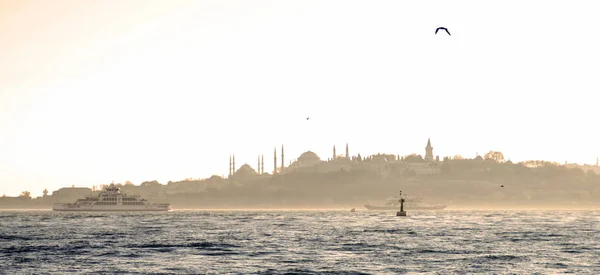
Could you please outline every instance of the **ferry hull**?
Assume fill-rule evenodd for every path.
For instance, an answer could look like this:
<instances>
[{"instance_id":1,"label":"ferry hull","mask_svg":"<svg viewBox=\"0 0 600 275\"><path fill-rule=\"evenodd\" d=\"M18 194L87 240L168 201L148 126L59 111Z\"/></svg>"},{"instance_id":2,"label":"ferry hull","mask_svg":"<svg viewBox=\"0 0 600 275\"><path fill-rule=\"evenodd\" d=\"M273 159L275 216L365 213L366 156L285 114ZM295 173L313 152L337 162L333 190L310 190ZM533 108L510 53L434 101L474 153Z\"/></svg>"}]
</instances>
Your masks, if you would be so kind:
<instances>
[{"instance_id":1,"label":"ferry hull","mask_svg":"<svg viewBox=\"0 0 600 275\"><path fill-rule=\"evenodd\" d=\"M88 212L92 211L109 212L116 212L114 211L123 212L129 212L150 211L154 212L159 211L169 211L171 210L169 206L150 206L128 207L116 206L112 207L110 206L91 206L93 207L86 206L63 204L53 204L53 211L74 212Z\"/></svg>"}]
</instances>

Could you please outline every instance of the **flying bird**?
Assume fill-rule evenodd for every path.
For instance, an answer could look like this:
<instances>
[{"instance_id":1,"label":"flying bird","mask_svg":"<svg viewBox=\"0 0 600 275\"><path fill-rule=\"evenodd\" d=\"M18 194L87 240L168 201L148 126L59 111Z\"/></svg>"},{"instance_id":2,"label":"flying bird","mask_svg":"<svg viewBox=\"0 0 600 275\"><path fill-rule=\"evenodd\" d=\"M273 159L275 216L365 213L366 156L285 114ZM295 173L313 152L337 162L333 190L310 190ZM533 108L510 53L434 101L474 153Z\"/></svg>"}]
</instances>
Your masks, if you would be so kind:
<instances>
[{"instance_id":1,"label":"flying bird","mask_svg":"<svg viewBox=\"0 0 600 275\"><path fill-rule=\"evenodd\" d=\"M499 186L503 188L505 186L503 185Z\"/></svg>"},{"instance_id":2,"label":"flying bird","mask_svg":"<svg viewBox=\"0 0 600 275\"><path fill-rule=\"evenodd\" d=\"M438 31L441 30L445 30L448 34L448 35L452 36L451 35L447 28L443 27L438 27L435 32L436 35Z\"/></svg>"},{"instance_id":3,"label":"flying bird","mask_svg":"<svg viewBox=\"0 0 600 275\"><path fill-rule=\"evenodd\" d=\"M309 117L306 117L306 120L309 120Z\"/></svg>"}]
</instances>

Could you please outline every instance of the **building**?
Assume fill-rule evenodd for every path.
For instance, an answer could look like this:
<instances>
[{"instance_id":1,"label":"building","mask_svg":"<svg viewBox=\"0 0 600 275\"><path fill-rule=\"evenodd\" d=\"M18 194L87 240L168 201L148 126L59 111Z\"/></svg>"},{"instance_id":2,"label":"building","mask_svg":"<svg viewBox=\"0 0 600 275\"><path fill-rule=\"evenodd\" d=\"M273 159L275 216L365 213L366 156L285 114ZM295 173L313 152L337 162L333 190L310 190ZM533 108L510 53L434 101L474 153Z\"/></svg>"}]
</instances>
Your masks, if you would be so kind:
<instances>
[{"instance_id":1,"label":"building","mask_svg":"<svg viewBox=\"0 0 600 275\"><path fill-rule=\"evenodd\" d=\"M323 161L315 152L309 150L301 154L297 159L289 161L289 165L286 168L284 160L284 145L281 146L280 162L278 162L277 147L274 148L273 157L273 171L272 175L264 174L264 154L258 157L256 169L252 168L249 164L245 164L236 171L235 164L235 155L230 155L229 171L229 175L228 179L232 180L241 181L253 180L259 177L274 176L281 174L296 173L326 173L344 171L360 170L373 172L384 178L396 173L401 173L407 170L411 170L418 175L436 174L440 172L439 156L434 159L433 150L430 139L428 139L425 149L425 158L417 157L421 161L414 162L410 159L401 158L397 155L387 154L379 154L363 157L359 154L355 156L351 156L349 150L349 145L346 144L344 155L338 155L334 144L331 157Z\"/></svg>"},{"instance_id":2,"label":"building","mask_svg":"<svg viewBox=\"0 0 600 275\"><path fill-rule=\"evenodd\" d=\"M425 147L426 153L424 159L429 162L433 162L433 147L431 145L430 139L428 139L427 146Z\"/></svg>"}]
</instances>

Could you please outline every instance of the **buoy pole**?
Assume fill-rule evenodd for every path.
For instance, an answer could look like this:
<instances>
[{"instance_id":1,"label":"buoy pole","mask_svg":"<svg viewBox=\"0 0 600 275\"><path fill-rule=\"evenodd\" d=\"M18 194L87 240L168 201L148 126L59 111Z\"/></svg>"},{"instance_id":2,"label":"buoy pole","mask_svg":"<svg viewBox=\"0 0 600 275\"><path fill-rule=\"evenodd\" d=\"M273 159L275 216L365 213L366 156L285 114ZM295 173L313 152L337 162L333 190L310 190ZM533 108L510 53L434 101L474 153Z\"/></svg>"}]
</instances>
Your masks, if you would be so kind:
<instances>
[{"instance_id":1,"label":"buoy pole","mask_svg":"<svg viewBox=\"0 0 600 275\"><path fill-rule=\"evenodd\" d=\"M400 206L400 211L397 212L397 216L407 216L406 212L403 209L403 204L405 201L403 197L402 196L402 191L400 191L400 200L399 198Z\"/></svg>"},{"instance_id":2,"label":"buoy pole","mask_svg":"<svg viewBox=\"0 0 600 275\"><path fill-rule=\"evenodd\" d=\"M400 211L403 212L404 212L403 208L403 204L405 200L402 198L401 197L400 204L401 202L400 207Z\"/></svg>"}]
</instances>

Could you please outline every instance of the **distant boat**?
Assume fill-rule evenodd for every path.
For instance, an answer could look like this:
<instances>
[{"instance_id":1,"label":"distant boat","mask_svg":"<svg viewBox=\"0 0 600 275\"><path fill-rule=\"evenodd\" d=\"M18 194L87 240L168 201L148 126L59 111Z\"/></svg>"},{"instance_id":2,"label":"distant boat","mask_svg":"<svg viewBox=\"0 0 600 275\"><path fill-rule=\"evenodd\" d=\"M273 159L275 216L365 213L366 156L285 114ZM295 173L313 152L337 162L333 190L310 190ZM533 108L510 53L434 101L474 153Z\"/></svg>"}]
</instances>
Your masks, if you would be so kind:
<instances>
[{"instance_id":1,"label":"distant boat","mask_svg":"<svg viewBox=\"0 0 600 275\"><path fill-rule=\"evenodd\" d=\"M111 183L108 187L106 187L96 196L86 196L85 199L80 199L73 203L53 203L53 211L170 211L170 203L151 203L137 195L128 195L120 192L118 187Z\"/></svg>"},{"instance_id":2,"label":"distant boat","mask_svg":"<svg viewBox=\"0 0 600 275\"><path fill-rule=\"evenodd\" d=\"M432 205L424 203L422 197L405 197L404 208L406 210L442 210L446 208L446 205ZM399 198L395 197L391 197L386 200L382 205L376 205L368 204L364 205L366 209L371 210L398 210L400 206Z\"/></svg>"}]
</instances>

